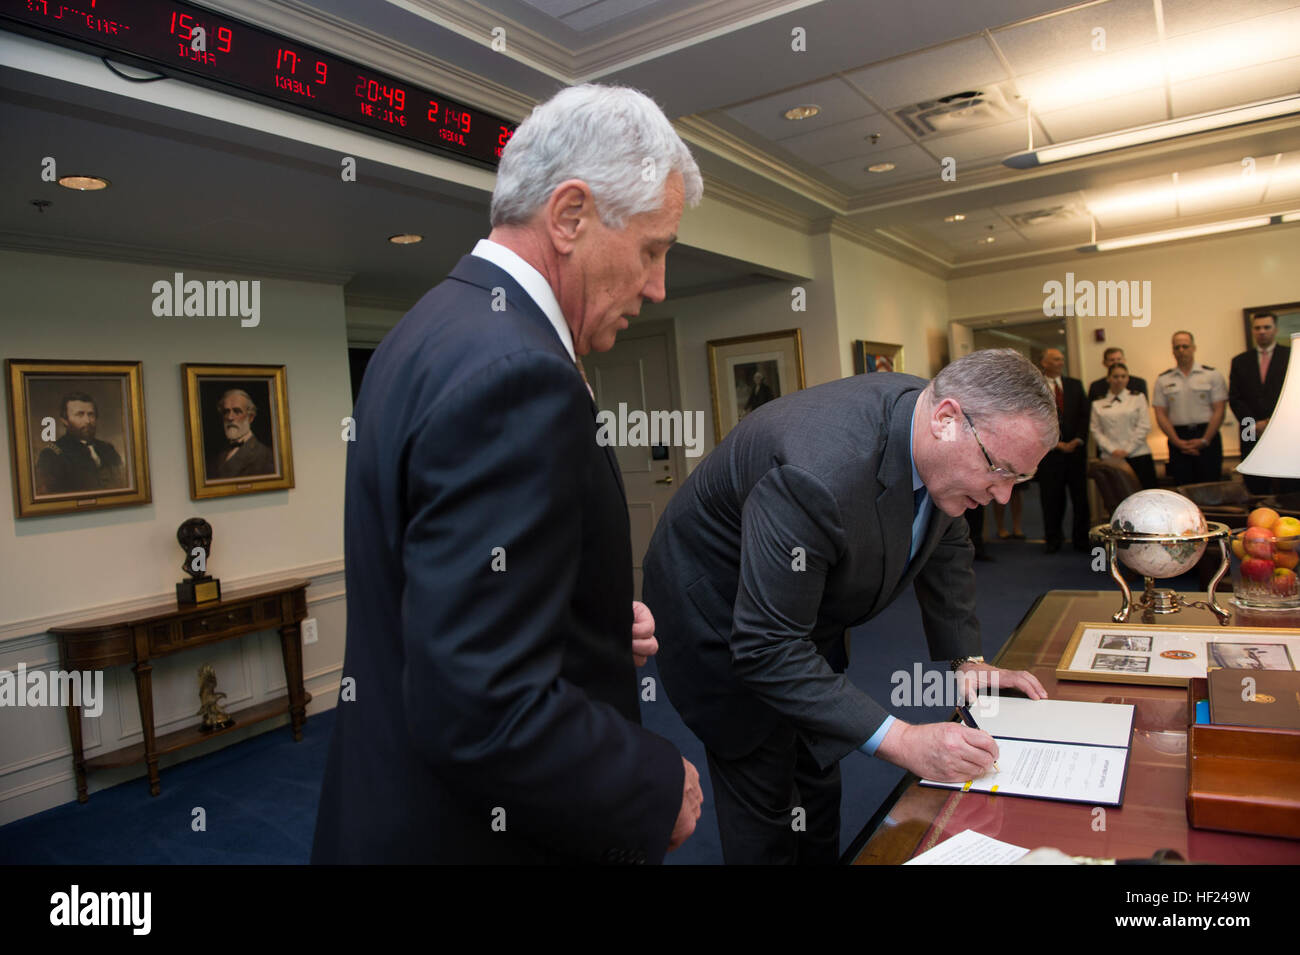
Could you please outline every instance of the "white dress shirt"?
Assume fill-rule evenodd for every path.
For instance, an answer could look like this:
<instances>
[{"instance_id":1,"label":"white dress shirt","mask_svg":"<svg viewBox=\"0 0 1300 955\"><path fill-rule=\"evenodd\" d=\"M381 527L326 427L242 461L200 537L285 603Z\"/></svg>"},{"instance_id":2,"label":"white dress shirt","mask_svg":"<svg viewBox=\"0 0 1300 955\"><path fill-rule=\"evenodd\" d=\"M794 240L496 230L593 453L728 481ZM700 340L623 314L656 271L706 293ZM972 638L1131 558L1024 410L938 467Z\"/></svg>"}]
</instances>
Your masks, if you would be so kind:
<instances>
[{"instance_id":1,"label":"white dress shirt","mask_svg":"<svg viewBox=\"0 0 1300 955\"><path fill-rule=\"evenodd\" d=\"M487 239L480 239L472 251L472 255L486 259L501 268L514 279L542 310L555 329L570 358L577 361L571 332L553 291L543 276L538 271L515 252L502 245Z\"/></svg>"},{"instance_id":2,"label":"white dress shirt","mask_svg":"<svg viewBox=\"0 0 1300 955\"><path fill-rule=\"evenodd\" d=\"M1116 395L1109 392L1092 404L1090 423L1090 430L1099 450L1104 454L1109 454L1117 449L1124 450L1126 458L1151 454L1146 439L1151 427L1147 400L1143 395L1125 390Z\"/></svg>"}]
</instances>

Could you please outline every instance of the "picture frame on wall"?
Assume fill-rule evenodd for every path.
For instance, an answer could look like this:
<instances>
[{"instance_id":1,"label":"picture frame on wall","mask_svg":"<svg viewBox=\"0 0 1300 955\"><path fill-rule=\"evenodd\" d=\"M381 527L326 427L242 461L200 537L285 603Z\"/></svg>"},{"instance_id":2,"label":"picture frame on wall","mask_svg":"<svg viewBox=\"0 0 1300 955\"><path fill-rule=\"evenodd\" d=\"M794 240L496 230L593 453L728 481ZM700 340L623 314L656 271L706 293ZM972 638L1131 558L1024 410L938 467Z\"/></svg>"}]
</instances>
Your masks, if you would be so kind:
<instances>
[{"instance_id":1,"label":"picture frame on wall","mask_svg":"<svg viewBox=\"0 0 1300 955\"><path fill-rule=\"evenodd\" d=\"M854 374L888 371L903 372L903 346L899 344L856 340L852 342Z\"/></svg>"},{"instance_id":2,"label":"picture frame on wall","mask_svg":"<svg viewBox=\"0 0 1300 955\"><path fill-rule=\"evenodd\" d=\"M1291 302L1267 306L1248 307L1243 309L1243 319L1247 352L1255 348L1251 325L1254 315L1269 311L1276 316L1276 343L1288 346L1292 334L1300 331L1300 302Z\"/></svg>"},{"instance_id":3,"label":"picture frame on wall","mask_svg":"<svg viewBox=\"0 0 1300 955\"><path fill-rule=\"evenodd\" d=\"M151 503L151 495L141 362L74 361L47 359L8 359L6 371L15 510L18 519Z\"/></svg>"},{"instance_id":4,"label":"picture frame on wall","mask_svg":"<svg viewBox=\"0 0 1300 955\"><path fill-rule=\"evenodd\" d=\"M715 438L718 443L747 414L769 401L805 387L801 329L795 329L708 341L707 346Z\"/></svg>"},{"instance_id":5,"label":"picture frame on wall","mask_svg":"<svg viewBox=\"0 0 1300 955\"><path fill-rule=\"evenodd\" d=\"M294 485L286 370L285 365L231 365L188 363L181 366L191 496L192 500L291 489Z\"/></svg>"}]
</instances>

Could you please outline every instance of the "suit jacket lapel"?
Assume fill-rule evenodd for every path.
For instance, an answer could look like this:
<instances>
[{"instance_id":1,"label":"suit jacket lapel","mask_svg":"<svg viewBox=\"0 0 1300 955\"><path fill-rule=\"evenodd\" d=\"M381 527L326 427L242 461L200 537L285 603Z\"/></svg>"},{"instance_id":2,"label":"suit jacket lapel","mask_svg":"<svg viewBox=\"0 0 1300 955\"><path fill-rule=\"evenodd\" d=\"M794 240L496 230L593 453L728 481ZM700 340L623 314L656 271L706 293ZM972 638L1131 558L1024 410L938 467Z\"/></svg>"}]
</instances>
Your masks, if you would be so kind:
<instances>
[{"instance_id":1,"label":"suit jacket lapel","mask_svg":"<svg viewBox=\"0 0 1300 955\"><path fill-rule=\"evenodd\" d=\"M883 574L876 602L869 614L873 616L892 600L899 581L903 578L910 550L913 505L910 450L912 415L921 390L900 395L890 415L889 430L876 478L880 488L876 501L876 512L881 532L881 546L883 554Z\"/></svg>"}]
</instances>

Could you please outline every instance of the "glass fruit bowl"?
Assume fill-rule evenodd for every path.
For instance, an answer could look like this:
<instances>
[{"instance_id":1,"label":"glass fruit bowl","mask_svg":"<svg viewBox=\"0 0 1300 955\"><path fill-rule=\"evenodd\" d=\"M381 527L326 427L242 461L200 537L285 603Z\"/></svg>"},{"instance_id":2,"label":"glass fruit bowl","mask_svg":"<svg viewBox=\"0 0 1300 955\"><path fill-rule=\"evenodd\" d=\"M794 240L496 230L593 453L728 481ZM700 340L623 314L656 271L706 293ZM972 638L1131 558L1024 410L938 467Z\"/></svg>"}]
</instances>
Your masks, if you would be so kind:
<instances>
[{"instance_id":1,"label":"glass fruit bowl","mask_svg":"<svg viewBox=\"0 0 1300 955\"><path fill-rule=\"evenodd\" d=\"M1258 509L1251 513L1247 527L1231 531L1233 602L1239 606L1251 609L1300 609L1300 579L1296 576L1300 561L1300 519L1279 516L1269 509Z\"/></svg>"}]
</instances>

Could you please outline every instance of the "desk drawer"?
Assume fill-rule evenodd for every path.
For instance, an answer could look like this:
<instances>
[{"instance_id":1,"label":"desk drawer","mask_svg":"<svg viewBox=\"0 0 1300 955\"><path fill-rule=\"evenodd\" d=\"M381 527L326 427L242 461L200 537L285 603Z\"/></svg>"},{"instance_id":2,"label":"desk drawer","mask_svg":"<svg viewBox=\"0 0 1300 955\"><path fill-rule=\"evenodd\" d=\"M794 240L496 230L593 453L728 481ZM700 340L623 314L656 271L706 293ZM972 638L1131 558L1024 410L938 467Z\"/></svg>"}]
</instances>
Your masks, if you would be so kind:
<instances>
[{"instance_id":1,"label":"desk drawer","mask_svg":"<svg viewBox=\"0 0 1300 955\"><path fill-rule=\"evenodd\" d=\"M250 604L223 609L217 612L187 619L182 622L182 641L186 642L221 636L228 632L254 627L254 606Z\"/></svg>"}]
</instances>

